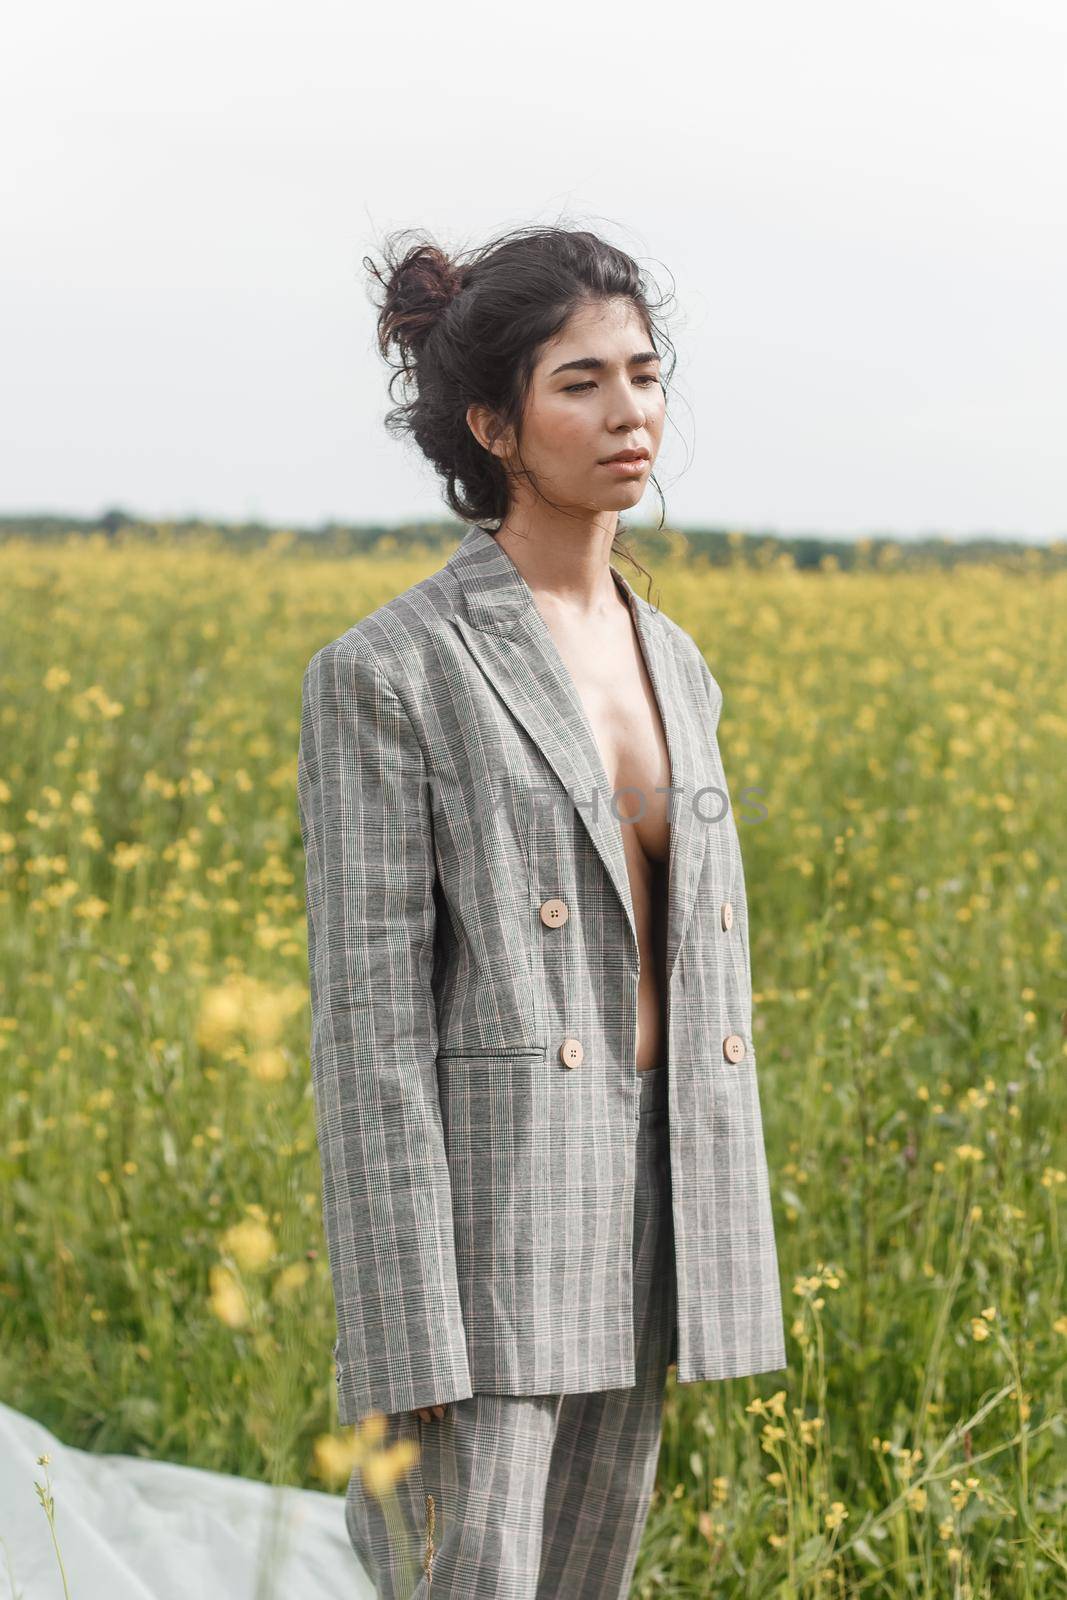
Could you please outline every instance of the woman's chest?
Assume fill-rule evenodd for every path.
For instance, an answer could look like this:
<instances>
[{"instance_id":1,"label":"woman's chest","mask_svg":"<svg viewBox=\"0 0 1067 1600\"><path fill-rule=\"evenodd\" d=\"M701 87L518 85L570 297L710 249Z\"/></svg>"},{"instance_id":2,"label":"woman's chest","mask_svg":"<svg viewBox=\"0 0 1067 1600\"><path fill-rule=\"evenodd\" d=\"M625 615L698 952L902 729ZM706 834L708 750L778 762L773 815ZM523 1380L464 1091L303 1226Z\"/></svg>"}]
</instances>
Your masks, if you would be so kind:
<instances>
[{"instance_id":1,"label":"woman's chest","mask_svg":"<svg viewBox=\"0 0 1067 1600\"><path fill-rule=\"evenodd\" d=\"M667 733L651 677L627 615L625 630L615 630L612 637L560 641L560 652L581 705L603 773L603 803L609 805L620 826L632 877L634 862L665 864L669 859L671 760ZM672 683L668 691L677 700L678 689Z\"/></svg>"}]
</instances>

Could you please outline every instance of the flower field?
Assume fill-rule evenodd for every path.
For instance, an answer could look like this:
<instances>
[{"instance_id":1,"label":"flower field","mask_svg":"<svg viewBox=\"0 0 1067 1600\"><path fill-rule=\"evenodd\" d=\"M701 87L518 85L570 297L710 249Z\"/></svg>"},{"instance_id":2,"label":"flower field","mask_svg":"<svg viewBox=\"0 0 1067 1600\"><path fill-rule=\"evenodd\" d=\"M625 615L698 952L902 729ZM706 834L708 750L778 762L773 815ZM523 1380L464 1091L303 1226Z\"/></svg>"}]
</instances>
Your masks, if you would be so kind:
<instances>
[{"instance_id":1,"label":"flower field","mask_svg":"<svg viewBox=\"0 0 1067 1600\"><path fill-rule=\"evenodd\" d=\"M991 564L900 571L892 562L801 572L782 559L715 567L648 558L657 602L696 639L725 694L719 737L745 853L760 1085L786 1309L788 1371L716 1384L668 1385L658 1483L635 1581L634 1596L1058 1597L1067 1593L1067 1284L1067 571ZM295 798L302 668L320 645L444 561L428 548L340 559L282 533L249 551L224 540L78 539L0 544L0 1104L0 1396L78 1446L161 1457L269 1481L340 1490L357 1457L385 1494L392 1466L333 1417L333 1306L322 1232L310 1072L302 849ZM646 579L615 558L640 595Z\"/></svg>"}]
</instances>

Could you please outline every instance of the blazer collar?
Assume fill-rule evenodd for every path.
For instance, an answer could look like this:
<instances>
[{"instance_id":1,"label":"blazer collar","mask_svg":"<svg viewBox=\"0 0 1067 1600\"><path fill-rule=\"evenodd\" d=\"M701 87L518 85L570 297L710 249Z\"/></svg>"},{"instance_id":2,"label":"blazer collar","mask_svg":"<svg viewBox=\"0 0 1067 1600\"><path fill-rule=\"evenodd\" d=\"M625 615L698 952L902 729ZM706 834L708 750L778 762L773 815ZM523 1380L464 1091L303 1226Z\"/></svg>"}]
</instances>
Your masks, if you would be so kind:
<instances>
[{"instance_id":1,"label":"blazer collar","mask_svg":"<svg viewBox=\"0 0 1067 1600\"><path fill-rule=\"evenodd\" d=\"M570 795L601 858L626 913L636 954L638 941L620 820L612 809L612 790L583 705L552 635L535 604L530 587L506 551L484 527L472 526L446 564L458 581L463 603L452 618L496 694L533 740ZM685 717L685 680L664 615L636 594L623 575L611 566L612 575L630 607L668 742L674 798L668 875L667 970L669 980L695 898L708 828L697 825L692 799L698 781L690 724Z\"/></svg>"},{"instance_id":2,"label":"blazer collar","mask_svg":"<svg viewBox=\"0 0 1067 1600\"><path fill-rule=\"evenodd\" d=\"M446 564L460 580L467 615L474 626L488 632L506 634L528 607L534 605L532 592L513 561L491 533L479 525L475 525L467 533ZM647 626L660 626L661 613L636 593L621 572L612 565L610 570L640 627L639 612Z\"/></svg>"}]
</instances>

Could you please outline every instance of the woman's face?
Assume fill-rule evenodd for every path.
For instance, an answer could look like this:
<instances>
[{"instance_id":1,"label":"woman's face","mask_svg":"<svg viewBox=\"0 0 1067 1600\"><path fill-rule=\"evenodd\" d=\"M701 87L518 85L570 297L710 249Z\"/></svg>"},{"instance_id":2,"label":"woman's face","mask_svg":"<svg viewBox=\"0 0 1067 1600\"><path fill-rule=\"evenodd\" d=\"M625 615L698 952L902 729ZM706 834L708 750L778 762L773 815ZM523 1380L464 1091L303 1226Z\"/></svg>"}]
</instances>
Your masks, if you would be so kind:
<instances>
[{"instance_id":1,"label":"woman's face","mask_svg":"<svg viewBox=\"0 0 1067 1600\"><path fill-rule=\"evenodd\" d=\"M578 309L561 333L542 348L532 378L524 415L519 464L510 437L495 449L513 472L527 468L546 497L564 507L593 511L624 510L640 502L659 449L665 416L665 396L659 377L660 365L640 315L630 299L617 297ZM628 470L617 470L602 464L609 456L626 449L647 450L647 457ZM538 497L521 476L513 485L514 498L520 502Z\"/></svg>"}]
</instances>

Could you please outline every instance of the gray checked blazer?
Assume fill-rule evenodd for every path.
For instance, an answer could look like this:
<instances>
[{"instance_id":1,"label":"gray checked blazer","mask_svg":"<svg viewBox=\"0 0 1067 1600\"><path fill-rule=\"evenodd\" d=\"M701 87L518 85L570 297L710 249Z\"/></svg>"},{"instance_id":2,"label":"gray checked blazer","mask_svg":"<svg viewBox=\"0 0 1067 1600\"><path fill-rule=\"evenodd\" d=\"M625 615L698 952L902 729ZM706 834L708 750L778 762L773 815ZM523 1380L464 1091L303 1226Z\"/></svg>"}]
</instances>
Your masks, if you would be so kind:
<instances>
[{"instance_id":1,"label":"gray checked blazer","mask_svg":"<svg viewBox=\"0 0 1067 1600\"><path fill-rule=\"evenodd\" d=\"M635 1381L631 1256L639 1080L635 1065L639 952L620 823L597 746L572 679L517 567L487 529L473 525L445 565L317 650L303 676L297 793L306 864L312 1074L325 1232L338 1323L334 1357L340 1422L462 1399L475 1393L544 1394L628 1387ZM690 634L644 600L611 568L632 613L666 732L672 780L667 936L669 1123L677 1293L677 1380L682 1383L756 1373L786 1366L780 1286L752 1033L748 919L739 841L716 739L722 693ZM565 903L567 917L539 914L549 900Z\"/></svg>"}]
</instances>

